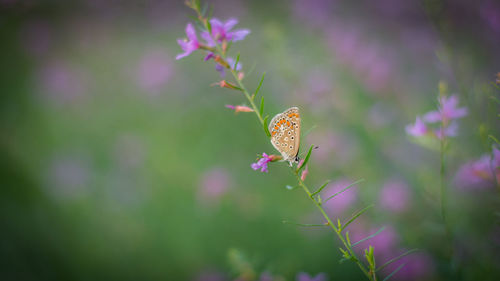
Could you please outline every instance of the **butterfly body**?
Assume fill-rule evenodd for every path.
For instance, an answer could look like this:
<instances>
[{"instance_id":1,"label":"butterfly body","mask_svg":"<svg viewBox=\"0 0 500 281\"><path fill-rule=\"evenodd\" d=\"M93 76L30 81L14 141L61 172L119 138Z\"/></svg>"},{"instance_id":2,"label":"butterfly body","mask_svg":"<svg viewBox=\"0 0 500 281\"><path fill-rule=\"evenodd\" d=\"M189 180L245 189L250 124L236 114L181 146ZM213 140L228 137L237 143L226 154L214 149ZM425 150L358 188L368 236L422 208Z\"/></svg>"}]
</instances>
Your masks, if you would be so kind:
<instances>
[{"instance_id":1,"label":"butterfly body","mask_svg":"<svg viewBox=\"0 0 500 281\"><path fill-rule=\"evenodd\" d=\"M298 154L300 142L300 118L299 109L296 107L291 107L285 111L276 115L271 121L269 125L269 131L271 134L271 142L276 149L280 152L283 157L283 160L288 161L291 166L293 162L298 162Z\"/></svg>"}]
</instances>

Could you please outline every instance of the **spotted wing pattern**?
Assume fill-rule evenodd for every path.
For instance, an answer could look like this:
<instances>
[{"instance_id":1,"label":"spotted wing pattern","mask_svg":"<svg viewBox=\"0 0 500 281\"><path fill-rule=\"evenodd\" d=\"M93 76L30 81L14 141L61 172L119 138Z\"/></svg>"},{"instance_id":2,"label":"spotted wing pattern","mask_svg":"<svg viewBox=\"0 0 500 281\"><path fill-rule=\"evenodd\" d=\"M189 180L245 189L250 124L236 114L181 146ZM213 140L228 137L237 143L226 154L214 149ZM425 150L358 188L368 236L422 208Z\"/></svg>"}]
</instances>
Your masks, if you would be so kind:
<instances>
[{"instance_id":1,"label":"spotted wing pattern","mask_svg":"<svg viewBox=\"0 0 500 281\"><path fill-rule=\"evenodd\" d=\"M300 141L300 117L298 107L292 107L281 113L276 115L271 121L269 125L269 130L271 134L271 142L276 149L281 153L284 159L290 162L294 162L298 153Z\"/></svg>"}]
</instances>

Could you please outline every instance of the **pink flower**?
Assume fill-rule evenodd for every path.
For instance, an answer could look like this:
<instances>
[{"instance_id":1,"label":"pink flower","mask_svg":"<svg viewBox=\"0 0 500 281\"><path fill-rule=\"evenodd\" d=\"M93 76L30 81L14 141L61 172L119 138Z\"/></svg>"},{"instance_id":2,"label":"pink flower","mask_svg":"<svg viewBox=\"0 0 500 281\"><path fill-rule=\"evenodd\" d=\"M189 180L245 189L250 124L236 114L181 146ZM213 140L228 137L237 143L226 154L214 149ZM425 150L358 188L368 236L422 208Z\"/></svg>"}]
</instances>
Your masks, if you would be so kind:
<instances>
[{"instance_id":1,"label":"pink flower","mask_svg":"<svg viewBox=\"0 0 500 281\"><path fill-rule=\"evenodd\" d=\"M261 172L268 172L268 168L267 164L273 160L273 155L269 156L265 153L262 153L262 157L255 163L252 163L251 166L252 169L256 170L260 169Z\"/></svg>"},{"instance_id":2,"label":"pink flower","mask_svg":"<svg viewBox=\"0 0 500 281\"><path fill-rule=\"evenodd\" d=\"M181 47L184 52L176 56L176 60L178 60L189 55L194 51L200 48L201 44L198 40L195 29L191 23L188 23L186 27L186 31L187 39L178 39L177 41L178 43Z\"/></svg>"},{"instance_id":3,"label":"pink flower","mask_svg":"<svg viewBox=\"0 0 500 281\"><path fill-rule=\"evenodd\" d=\"M247 106L236 105L236 106L231 105L227 105L224 107L232 109L236 112L234 113L243 112L252 112L255 111L251 108Z\"/></svg>"},{"instance_id":4,"label":"pink flower","mask_svg":"<svg viewBox=\"0 0 500 281\"><path fill-rule=\"evenodd\" d=\"M385 209L389 211L396 212L400 212L405 211L408 207L410 199L410 191L408 186L405 182L398 180L388 180L384 185L380 193L379 199L381 206Z\"/></svg>"},{"instance_id":5,"label":"pink flower","mask_svg":"<svg viewBox=\"0 0 500 281\"><path fill-rule=\"evenodd\" d=\"M437 111L431 111L424 115L423 119L427 122L432 123L444 121L445 123L450 120L465 117L468 113L467 108L463 107L461 108L457 108L458 104L458 97L455 95L448 97L444 96L439 99L439 107Z\"/></svg>"},{"instance_id":6,"label":"pink flower","mask_svg":"<svg viewBox=\"0 0 500 281\"><path fill-rule=\"evenodd\" d=\"M325 273L320 273L315 276L311 276L308 274L304 272L299 272L296 277L296 281L326 281L327 279L327 277Z\"/></svg>"},{"instance_id":7,"label":"pink flower","mask_svg":"<svg viewBox=\"0 0 500 281\"><path fill-rule=\"evenodd\" d=\"M491 187L495 176L493 172L492 165L496 161L498 161L498 150L494 149L494 154L497 154L493 162L490 155L484 155L478 160L469 162L461 166L457 172L455 177L455 181L458 187L464 189L481 189Z\"/></svg>"},{"instance_id":8,"label":"pink flower","mask_svg":"<svg viewBox=\"0 0 500 281\"><path fill-rule=\"evenodd\" d=\"M435 130L434 133L437 138L441 140L442 138L443 140L443 133L444 131L444 136L449 137L454 137L458 135L458 126L457 122L452 122L452 123L445 127L440 127L440 128Z\"/></svg>"},{"instance_id":9,"label":"pink flower","mask_svg":"<svg viewBox=\"0 0 500 281\"><path fill-rule=\"evenodd\" d=\"M423 122L419 116L417 116L414 124L410 124L406 126L406 132L410 135L417 137L423 136L427 134L429 130L427 127L427 125Z\"/></svg>"},{"instance_id":10,"label":"pink flower","mask_svg":"<svg viewBox=\"0 0 500 281\"><path fill-rule=\"evenodd\" d=\"M238 22L238 20L233 18L228 20L224 23L220 21L220 20L216 18L212 18L210 21L212 33L212 37L216 39L220 44L224 41L239 41L244 39L251 31L247 29L243 29L232 31L231 30Z\"/></svg>"},{"instance_id":11,"label":"pink flower","mask_svg":"<svg viewBox=\"0 0 500 281\"><path fill-rule=\"evenodd\" d=\"M308 166L306 165L305 169L302 171L301 177L301 181L305 181L306 178L309 172L308 170Z\"/></svg>"}]
</instances>

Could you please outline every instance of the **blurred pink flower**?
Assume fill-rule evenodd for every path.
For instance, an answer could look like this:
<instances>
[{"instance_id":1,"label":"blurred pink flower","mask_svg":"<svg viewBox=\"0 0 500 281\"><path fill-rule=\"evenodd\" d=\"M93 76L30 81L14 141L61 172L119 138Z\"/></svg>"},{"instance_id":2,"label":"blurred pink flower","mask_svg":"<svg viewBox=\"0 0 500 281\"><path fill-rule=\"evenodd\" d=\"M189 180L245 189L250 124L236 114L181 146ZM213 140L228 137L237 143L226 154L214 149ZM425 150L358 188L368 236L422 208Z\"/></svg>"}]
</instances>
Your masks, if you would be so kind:
<instances>
[{"instance_id":1,"label":"blurred pink flower","mask_svg":"<svg viewBox=\"0 0 500 281\"><path fill-rule=\"evenodd\" d=\"M325 273L320 273L315 276L312 276L304 272L299 272L296 277L296 281L326 281L327 279L327 277Z\"/></svg>"},{"instance_id":2,"label":"blurred pink flower","mask_svg":"<svg viewBox=\"0 0 500 281\"><path fill-rule=\"evenodd\" d=\"M170 79L173 73L171 62L168 55L164 51L160 50L152 50L142 56L138 65L137 70L137 82L140 87L144 90L153 93L158 93L163 89Z\"/></svg>"},{"instance_id":3,"label":"blurred pink flower","mask_svg":"<svg viewBox=\"0 0 500 281\"><path fill-rule=\"evenodd\" d=\"M356 184L345 191L323 204L326 211L334 217L339 217L343 211L344 211L354 204L357 198ZM353 182L345 179L341 179L329 184L321 193L323 200L325 200L336 193L340 191L352 183Z\"/></svg>"},{"instance_id":4,"label":"blurred pink flower","mask_svg":"<svg viewBox=\"0 0 500 281\"><path fill-rule=\"evenodd\" d=\"M418 251L407 256L391 264L382 270L382 271L386 276L403 264L405 265L390 279L399 280L403 280L407 281L412 280L432 280L432 277L435 271L435 265L433 260L431 256L424 252ZM395 257L406 251L400 250L392 255Z\"/></svg>"},{"instance_id":5,"label":"blurred pink flower","mask_svg":"<svg viewBox=\"0 0 500 281\"><path fill-rule=\"evenodd\" d=\"M61 104L65 104L74 102L82 98L87 90L87 84L82 72L67 63L63 61L52 61L40 69L38 76L38 81L40 89L44 95L54 102Z\"/></svg>"},{"instance_id":6,"label":"blurred pink flower","mask_svg":"<svg viewBox=\"0 0 500 281\"><path fill-rule=\"evenodd\" d=\"M344 25L346 26L334 27L328 32L327 41L328 46L333 50L336 56L341 62L345 64L349 64L354 63L357 59L360 53L361 46L365 45L364 44L361 39L361 35L359 31L354 27L349 25Z\"/></svg>"},{"instance_id":7,"label":"blurred pink flower","mask_svg":"<svg viewBox=\"0 0 500 281\"><path fill-rule=\"evenodd\" d=\"M481 1L480 11L480 15L482 18L495 32L500 33L500 4L496 1L491 0Z\"/></svg>"},{"instance_id":8,"label":"blurred pink flower","mask_svg":"<svg viewBox=\"0 0 500 281\"><path fill-rule=\"evenodd\" d=\"M408 185L404 182L400 180L391 179L385 183L380 193L379 198L380 205L385 209L392 212L402 212L408 209L410 201L410 191Z\"/></svg>"},{"instance_id":9,"label":"blurred pink flower","mask_svg":"<svg viewBox=\"0 0 500 281\"><path fill-rule=\"evenodd\" d=\"M439 98L439 106L437 111L433 111L429 112L423 116L423 120L430 123L440 122L442 121L446 123L451 120L464 117L468 112L466 107L457 108L459 101L457 95L453 95L449 97L444 96Z\"/></svg>"},{"instance_id":10,"label":"blurred pink flower","mask_svg":"<svg viewBox=\"0 0 500 281\"><path fill-rule=\"evenodd\" d=\"M364 253L364 249L368 248L370 245L374 247L374 253L376 258L379 263L383 263L389 260L394 257L394 254L398 248L399 242L399 236L395 229L391 226L386 226L383 230L374 237L362 242L358 244L353 248L360 254ZM355 243L367 237L376 233L380 228L372 228L368 230L359 229L359 228L353 231L350 231L351 242Z\"/></svg>"},{"instance_id":11,"label":"blurred pink flower","mask_svg":"<svg viewBox=\"0 0 500 281\"><path fill-rule=\"evenodd\" d=\"M419 116L417 116L414 124L410 124L406 126L406 132L410 135L417 137L423 136L427 134L429 131L426 124L423 122Z\"/></svg>"},{"instance_id":12,"label":"blurred pink flower","mask_svg":"<svg viewBox=\"0 0 500 281\"><path fill-rule=\"evenodd\" d=\"M224 107L231 109L232 109L236 112L234 113L245 112L252 112L255 111L251 108L247 106L235 105L237 106L231 105L227 105Z\"/></svg>"},{"instance_id":13,"label":"blurred pink flower","mask_svg":"<svg viewBox=\"0 0 500 281\"><path fill-rule=\"evenodd\" d=\"M490 155L483 155L480 159L466 163L460 167L455 176L455 182L458 187L463 190L467 190L480 189L490 188L494 186L495 176L495 171L498 175L498 168L495 169L495 165L497 167L500 156L497 149L494 148L493 155L493 161Z\"/></svg>"},{"instance_id":14,"label":"blurred pink flower","mask_svg":"<svg viewBox=\"0 0 500 281\"><path fill-rule=\"evenodd\" d=\"M442 126L434 131L435 136L439 139L443 139L443 130L444 132L444 136L449 137L454 137L458 135L458 123L456 122L451 122L448 126L444 128L444 131Z\"/></svg>"},{"instance_id":15,"label":"blurred pink flower","mask_svg":"<svg viewBox=\"0 0 500 281\"><path fill-rule=\"evenodd\" d=\"M227 193L231 186L231 179L229 174L226 169L220 167L216 167L207 171L202 175L198 191L198 197L202 202L209 203L217 203L223 195Z\"/></svg>"}]
</instances>

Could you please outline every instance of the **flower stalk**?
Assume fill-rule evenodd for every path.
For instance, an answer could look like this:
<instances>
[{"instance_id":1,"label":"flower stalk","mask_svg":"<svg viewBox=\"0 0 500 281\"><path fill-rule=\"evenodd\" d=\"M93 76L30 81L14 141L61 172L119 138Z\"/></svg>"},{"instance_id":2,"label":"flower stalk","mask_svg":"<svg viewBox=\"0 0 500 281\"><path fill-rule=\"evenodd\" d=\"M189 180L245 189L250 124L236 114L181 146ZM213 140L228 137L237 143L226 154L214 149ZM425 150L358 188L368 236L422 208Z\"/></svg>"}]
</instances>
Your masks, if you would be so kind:
<instances>
[{"instance_id":1,"label":"flower stalk","mask_svg":"<svg viewBox=\"0 0 500 281\"><path fill-rule=\"evenodd\" d=\"M235 85L225 80L218 83L221 87L242 91L250 106L240 111L249 112L254 112L265 131L267 136L271 137L267 128L267 120L268 116L263 116L264 99L263 98L259 109L255 103L254 99L262 84L264 76L262 78L255 92L251 95L242 81L244 76L237 68L239 60L239 54L236 60L234 66L228 63L229 59L227 52L231 44L231 36L227 32L235 24L235 20L230 20L224 24L217 20L216 22L220 31L220 35L214 35L212 21L204 16L202 12L198 0L188 1L187 5L195 11L200 22L206 31L204 37L211 46L200 48L210 52L206 60L213 58L219 64L229 69L234 79ZM291 168L290 170L296 178L299 185L320 212L326 221L325 226L329 226L339 239L343 246L340 250L345 260L349 260L357 264L360 269L367 278L372 281L377 281L375 262L372 246L368 251L369 255L366 256L368 267L359 259L353 248L356 244L351 244L348 233L342 233L346 226L360 214L349 222L343 225L339 222L337 226L335 225L322 206L323 203L319 193L326 185L326 183L313 194L304 181L308 173L307 162L313 148L312 145L307 155L303 162L296 168ZM256 163L252 164L252 169L267 173L267 163L281 160L280 156L263 154L261 158ZM234 31L233 38L242 38L250 32L246 30ZM234 106L226 106L232 109L238 109ZM230 22L230 27L225 26Z\"/></svg>"}]
</instances>

